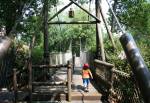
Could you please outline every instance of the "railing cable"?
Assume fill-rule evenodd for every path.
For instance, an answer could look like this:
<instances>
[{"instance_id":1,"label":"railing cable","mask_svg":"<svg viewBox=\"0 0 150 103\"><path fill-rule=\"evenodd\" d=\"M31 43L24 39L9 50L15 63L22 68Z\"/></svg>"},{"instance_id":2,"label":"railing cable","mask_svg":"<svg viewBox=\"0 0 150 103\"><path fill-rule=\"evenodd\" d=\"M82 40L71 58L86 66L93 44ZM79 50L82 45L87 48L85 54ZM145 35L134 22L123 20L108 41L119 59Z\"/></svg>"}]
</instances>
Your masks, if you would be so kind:
<instances>
[{"instance_id":1,"label":"railing cable","mask_svg":"<svg viewBox=\"0 0 150 103\"><path fill-rule=\"evenodd\" d=\"M118 26L123 34L125 33L125 31L122 27L114 11L111 6L111 5L108 0L106 0L107 3L114 17L116 21ZM99 3L100 5L100 0Z\"/></svg>"}]
</instances>

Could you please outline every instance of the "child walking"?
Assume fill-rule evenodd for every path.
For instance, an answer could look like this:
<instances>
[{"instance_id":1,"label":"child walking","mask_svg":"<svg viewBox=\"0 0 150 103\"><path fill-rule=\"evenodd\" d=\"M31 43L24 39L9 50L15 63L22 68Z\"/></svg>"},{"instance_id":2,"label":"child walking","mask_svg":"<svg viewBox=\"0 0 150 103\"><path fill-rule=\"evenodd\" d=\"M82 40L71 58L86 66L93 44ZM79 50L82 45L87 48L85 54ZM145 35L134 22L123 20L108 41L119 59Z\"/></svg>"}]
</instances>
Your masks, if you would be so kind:
<instances>
[{"instance_id":1,"label":"child walking","mask_svg":"<svg viewBox=\"0 0 150 103\"><path fill-rule=\"evenodd\" d=\"M86 91L88 92L89 90L88 91L89 87L90 78L94 79L93 78L92 74L89 68L89 64L86 63L83 65L82 74L83 83L85 91Z\"/></svg>"}]
</instances>

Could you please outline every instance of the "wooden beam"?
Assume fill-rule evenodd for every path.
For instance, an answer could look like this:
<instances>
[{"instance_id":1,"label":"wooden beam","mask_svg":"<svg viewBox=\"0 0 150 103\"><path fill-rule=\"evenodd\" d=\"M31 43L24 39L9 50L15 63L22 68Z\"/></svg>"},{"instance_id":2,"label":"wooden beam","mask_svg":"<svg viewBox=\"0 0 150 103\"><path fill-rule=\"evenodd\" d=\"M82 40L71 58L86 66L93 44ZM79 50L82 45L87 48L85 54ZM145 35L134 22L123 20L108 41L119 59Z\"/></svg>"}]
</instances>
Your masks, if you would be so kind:
<instances>
[{"instance_id":1,"label":"wooden beam","mask_svg":"<svg viewBox=\"0 0 150 103\"><path fill-rule=\"evenodd\" d=\"M94 62L98 64L110 67L112 67L113 69L114 65L107 62L101 61L97 59L95 59Z\"/></svg>"},{"instance_id":2,"label":"wooden beam","mask_svg":"<svg viewBox=\"0 0 150 103\"><path fill-rule=\"evenodd\" d=\"M73 21L69 22L65 21L57 21L55 22L50 22L47 24L96 24L98 22L96 21Z\"/></svg>"},{"instance_id":3,"label":"wooden beam","mask_svg":"<svg viewBox=\"0 0 150 103\"><path fill-rule=\"evenodd\" d=\"M52 19L53 19L64 10L68 7L74 3L72 2L71 2L65 6L61 9L48 20L49 23Z\"/></svg>"},{"instance_id":4,"label":"wooden beam","mask_svg":"<svg viewBox=\"0 0 150 103\"><path fill-rule=\"evenodd\" d=\"M95 18L99 23L101 20L92 14L81 6L77 3L72 0L69 0L72 2L77 6L88 14L92 17Z\"/></svg>"}]
</instances>

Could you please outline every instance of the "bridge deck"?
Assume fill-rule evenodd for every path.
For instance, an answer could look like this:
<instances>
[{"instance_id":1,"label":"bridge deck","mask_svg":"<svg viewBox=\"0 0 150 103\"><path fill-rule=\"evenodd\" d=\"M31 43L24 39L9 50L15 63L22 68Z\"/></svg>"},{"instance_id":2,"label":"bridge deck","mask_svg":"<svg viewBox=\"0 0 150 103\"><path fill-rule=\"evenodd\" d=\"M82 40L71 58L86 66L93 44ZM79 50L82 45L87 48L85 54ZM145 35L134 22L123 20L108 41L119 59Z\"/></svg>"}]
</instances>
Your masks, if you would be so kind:
<instances>
[{"instance_id":1,"label":"bridge deck","mask_svg":"<svg viewBox=\"0 0 150 103\"><path fill-rule=\"evenodd\" d=\"M72 103L74 100L74 103L79 103L84 101L84 103L101 103L100 98L101 100L101 95L95 88L91 82L89 85L89 92L85 92L83 86L82 78L81 74L82 68L75 68L73 75L72 86ZM63 79L67 79L66 75L67 71L68 70L63 69L59 70L56 74L57 77L58 75L58 78ZM62 94L62 101L64 100L64 96Z\"/></svg>"}]
</instances>

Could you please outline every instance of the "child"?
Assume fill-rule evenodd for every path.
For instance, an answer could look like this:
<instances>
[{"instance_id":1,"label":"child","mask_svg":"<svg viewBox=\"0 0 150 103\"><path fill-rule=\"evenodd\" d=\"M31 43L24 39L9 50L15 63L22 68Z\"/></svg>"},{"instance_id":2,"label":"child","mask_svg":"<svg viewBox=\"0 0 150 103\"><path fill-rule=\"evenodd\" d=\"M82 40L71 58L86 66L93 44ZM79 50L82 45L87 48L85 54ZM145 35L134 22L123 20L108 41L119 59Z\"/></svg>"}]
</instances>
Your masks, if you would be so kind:
<instances>
[{"instance_id":1,"label":"child","mask_svg":"<svg viewBox=\"0 0 150 103\"><path fill-rule=\"evenodd\" d=\"M88 93L88 89L90 80L91 77L93 80L93 77L91 72L89 68L89 65L87 63L83 65L82 74L83 84L86 92L87 91Z\"/></svg>"}]
</instances>

